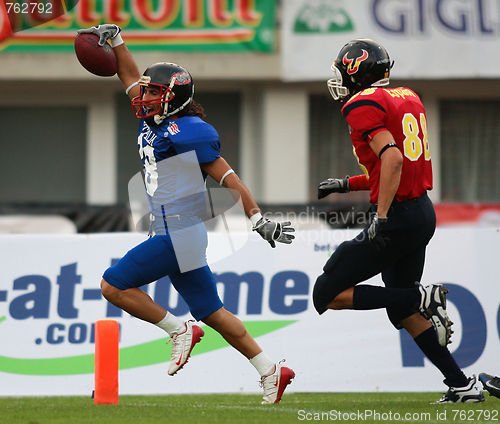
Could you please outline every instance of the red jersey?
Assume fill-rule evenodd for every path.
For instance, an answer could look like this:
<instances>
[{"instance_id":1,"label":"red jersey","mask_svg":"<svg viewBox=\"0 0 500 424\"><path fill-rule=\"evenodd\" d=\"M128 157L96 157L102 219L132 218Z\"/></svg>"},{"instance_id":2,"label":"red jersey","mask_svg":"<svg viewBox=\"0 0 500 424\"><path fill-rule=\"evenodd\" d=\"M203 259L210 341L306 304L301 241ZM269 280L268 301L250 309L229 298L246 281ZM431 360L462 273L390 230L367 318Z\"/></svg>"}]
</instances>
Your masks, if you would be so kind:
<instances>
[{"instance_id":1,"label":"red jersey","mask_svg":"<svg viewBox=\"0 0 500 424\"><path fill-rule=\"evenodd\" d=\"M403 163L400 184L394 199L398 201L419 197L428 190L432 189L432 169L427 130L427 125L425 109L418 95L411 90L403 87L393 88L372 87L364 90L353 96L342 108L342 114L349 125L354 154L358 161L368 180L370 191L370 202L376 204L378 200L381 161L369 146L370 141L379 132L387 130L391 133L404 158Z\"/></svg>"}]
</instances>

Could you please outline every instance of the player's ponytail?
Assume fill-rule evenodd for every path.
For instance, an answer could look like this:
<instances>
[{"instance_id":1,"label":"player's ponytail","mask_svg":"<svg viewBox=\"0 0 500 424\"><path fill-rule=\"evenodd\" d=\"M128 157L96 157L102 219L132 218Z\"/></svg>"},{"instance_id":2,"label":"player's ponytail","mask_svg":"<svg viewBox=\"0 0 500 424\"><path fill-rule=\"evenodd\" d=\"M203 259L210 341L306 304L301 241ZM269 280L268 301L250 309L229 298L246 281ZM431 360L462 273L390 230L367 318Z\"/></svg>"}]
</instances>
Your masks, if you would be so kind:
<instances>
[{"instance_id":1,"label":"player's ponytail","mask_svg":"<svg viewBox=\"0 0 500 424\"><path fill-rule=\"evenodd\" d=\"M175 115L179 116L177 117L186 116L197 116L203 119L207 116L202 105L194 100L192 100L190 104L185 108Z\"/></svg>"}]
</instances>

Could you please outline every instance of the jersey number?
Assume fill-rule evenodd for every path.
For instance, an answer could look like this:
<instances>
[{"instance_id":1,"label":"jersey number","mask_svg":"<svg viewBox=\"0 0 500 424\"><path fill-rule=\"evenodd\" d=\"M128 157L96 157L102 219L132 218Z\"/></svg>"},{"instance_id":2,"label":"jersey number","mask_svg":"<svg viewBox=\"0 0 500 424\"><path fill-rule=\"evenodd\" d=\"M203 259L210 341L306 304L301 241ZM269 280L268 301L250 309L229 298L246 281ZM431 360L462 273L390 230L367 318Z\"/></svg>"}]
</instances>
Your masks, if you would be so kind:
<instances>
[{"instance_id":1,"label":"jersey number","mask_svg":"<svg viewBox=\"0 0 500 424\"><path fill-rule=\"evenodd\" d=\"M148 144L145 146L143 146L143 139L142 141L143 134L141 134L138 141L140 157L144 164L145 175L144 179L147 193L151 196L153 196L158 186L158 174L156 160L154 154L154 150L152 146Z\"/></svg>"},{"instance_id":2,"label":"jersey number","mask_svg":"<svg viewBox=\"0 0 500 424\"><path fill-rule=\"evenodd\" d=\"M424 152L424 160L430 160L431 158L428 139L427 126L426 118L424 113L420 113L420 128L417 119L412 113L407 113L403 116L402 125L403 131L405 138L403 142L404 150L404 154L410 161L417 161ZM419 134L420 130L424 139L420 139Z\"/></svg>"}]
</instances>

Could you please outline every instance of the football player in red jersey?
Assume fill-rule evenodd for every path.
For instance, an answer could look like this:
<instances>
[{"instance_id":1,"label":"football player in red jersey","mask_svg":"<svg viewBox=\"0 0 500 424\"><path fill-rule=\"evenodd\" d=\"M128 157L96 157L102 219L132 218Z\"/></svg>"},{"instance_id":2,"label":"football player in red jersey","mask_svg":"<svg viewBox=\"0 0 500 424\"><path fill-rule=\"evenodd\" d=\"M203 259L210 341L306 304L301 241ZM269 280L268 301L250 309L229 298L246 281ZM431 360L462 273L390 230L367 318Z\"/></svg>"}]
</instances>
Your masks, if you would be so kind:
<instances>
[{"instance_id":1,"label":"football player in red jersey","mask_svg":"<svg viewBox=\"0 0 500 424\"><path fill-rule=\"evenodd\" d=\"M330 178L319 185L318 199L337 192L343 193L353 190L369 190L373 212L370 223L358 236L339 245L325 265L314 286L313 299L316 310L321 314L328 309L346 309L365 310L386 308L390 320L396 328L408 331L422 351L443 374L449 390L437 403L484 401L484 396L478 388L475 376L467 378L459 368L446 346L450 340L452 323L446 312L446 288L441 285L421 286L419 282L423 271L426 247L435 230L435 212L427 193L432 187L432 169L427 130L426 112L417 94L405 87L387 88L392 63L385 48L373 40L357 39L346 44L340 51L331 68L334 74L327 84L332 97L337 101L346 102L342 108L342 115L349 125L354 152L365 174L343 179ZM385 287L358 284L380 273Z\"/></svg>"}]
</instances>

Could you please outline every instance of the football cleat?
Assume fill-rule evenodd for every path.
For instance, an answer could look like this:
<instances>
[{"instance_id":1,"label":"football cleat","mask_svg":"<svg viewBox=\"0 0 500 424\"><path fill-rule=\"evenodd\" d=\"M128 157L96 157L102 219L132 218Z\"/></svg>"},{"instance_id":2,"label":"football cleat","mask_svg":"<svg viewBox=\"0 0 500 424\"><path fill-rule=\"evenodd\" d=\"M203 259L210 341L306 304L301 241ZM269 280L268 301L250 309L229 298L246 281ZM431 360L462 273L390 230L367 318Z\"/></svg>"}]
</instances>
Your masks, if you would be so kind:
<instances>
[{"instance_id":1,"label":"football cleat","mask_svg":"<svg viewBox=\"0 0 500 424\"><path fill-rule=\"evenodd\" d=\"M480 373L479 376L479 380L480 380L482 384L484 389L488 391L491 395L500 398L500 377L493 376L485 373Z\"/></svg>"},{"instance_id":2,"label":"football cleat","mask_svg":"<svg viewBox=\"0 0 500 424\"><path fill-rule=\"evenodd\" d=\"M485 399L482 391L478 389L477 384L476 376L474 375L468 379L469 383L463 387L450 387L448 391L437 401L433 404L456 403L472 403L483 402Z\"/></svg>"},{"instance_id":3,"label":"football cleat","mask_svg":"<svg viewBox=\"0 0 500 424\"><path fill-rule=\"evenodd\" d=\"M453 332L451 327L453 323L449 318L446 309L446 295L448 291L443 285L437 284L425 286L419 286L421 297L419 309L420 313L427 319L429 320L434 328L440 345L444 347L450 343L450 339Z\"/></svg>"},{"instance_id":4,"label":"football cleat","mask_svg":"<svg viewBox=\"0 0 500 424\"><path fill-rule=\"evenodd\" d=\"M181 333L175 334L169 339L172 343L171 357L168 370L168 375L175 375L185 364L187 362L194 347L200 341L204 334L204 331L198 326L193 324L194 321L185 321L185 331Z\"/></svg>"},{"instance_id":5,"label":"football cleat","mask_svg":"<svg viewBox=\"0 0 500 424\"><path fill-rule=\"evenodd\" d=\"M287 385L290 384L295 375L294 371L287 367L280 365L286 360L283 360L275 364L273 372L267 375L261 377L260 384L264 391L263 399L261 403L262 405L279 403Z\"/></svg>"}]
</instances>

